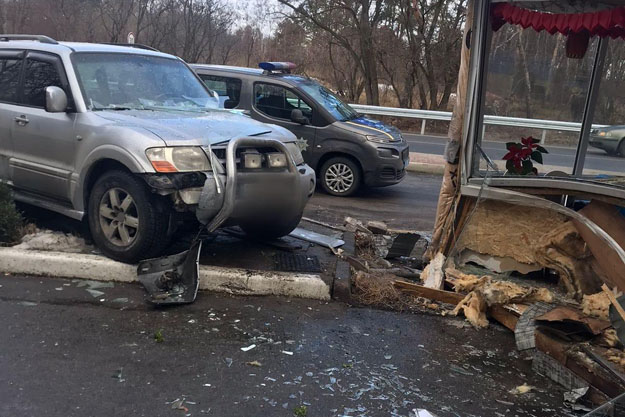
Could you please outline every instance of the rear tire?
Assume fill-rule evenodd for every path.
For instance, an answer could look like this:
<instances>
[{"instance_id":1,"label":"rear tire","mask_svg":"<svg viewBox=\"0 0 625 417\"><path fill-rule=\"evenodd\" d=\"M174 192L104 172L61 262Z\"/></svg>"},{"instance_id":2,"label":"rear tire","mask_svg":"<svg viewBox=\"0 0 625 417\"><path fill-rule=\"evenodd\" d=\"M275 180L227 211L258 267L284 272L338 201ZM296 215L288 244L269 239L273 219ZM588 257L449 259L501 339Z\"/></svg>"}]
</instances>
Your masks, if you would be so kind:
<instances>
[{"instance_id":1,"label":"rear tire","mask_svg":"<svg viewBox=\"0 0 625 417\"><path fill-rule=\"evenodd\" d=\"M159 199L151 194L144 183L138 178L127 172L119 170L105 172L96 182L90 193L88 205L88 218L89 226L93 240L100 250L110 258L127 263L134 263L140 260L157 257L169 243L169 237L167 233L169 222L169 216Z\"/></svg>"},{"instance_id":2,"label":"rear tire","mask_svg":"<svg viewBox=\"0 0 625 417\"><path fill-rule=\"evenodd\" d=\"M340 196L344 197L353 195L360 186L361 180L361 174L360 167L353 161L345 157L334 157L327 160L322 166L320 172L320 182L324 190L329 194L336 196Z\"/></svg>"},{"instance_id":3,"label":"rear tire","mask_svg":"<svg viewBox=\"0 0 625 417\"><path fill-rule=\"evenodd\" d=\"M269 220L265 221L261 224L244 223L240 225L241 229L248 235L261 239L273 239L285 236L292 232L299 224L304 213L302 213L293 218L286 220L277 220L273 221Z\"/></svg>"}]
</instances>

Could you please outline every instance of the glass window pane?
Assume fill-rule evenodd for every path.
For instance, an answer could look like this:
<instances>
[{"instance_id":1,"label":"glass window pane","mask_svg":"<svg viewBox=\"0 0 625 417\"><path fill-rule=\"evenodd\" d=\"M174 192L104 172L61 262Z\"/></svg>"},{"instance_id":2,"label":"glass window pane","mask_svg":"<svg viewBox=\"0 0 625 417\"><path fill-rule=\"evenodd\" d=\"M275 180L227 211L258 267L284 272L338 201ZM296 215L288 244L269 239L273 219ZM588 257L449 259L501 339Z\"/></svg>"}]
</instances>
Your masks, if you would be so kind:
<instances>
[{"instance_id":1,"label":"glass window pane","mask_svg":"<svg viewBox=\"0 0 625 417\"><path fill-rule=\"evenodd\" d=\"M566 52L566 37L559 34L552 35L544 31L540 32L511 25L505 25L498 31L492 34L484 104L484 122L478 143L505 175L538 175L567 176L572 174L580 134L579 130L581 123L598 41L591 38L588 50L582 59L568 58ZM480 160L480 170L486 169L486 161ZM535 140L522 140L530 136Z\"/></svg>"},{"instance_id":2,"label":"glass window pane","mask_svg":"<svg viewBox=\"0 0 625 417\"><path fill-rule=\"evenodd\" d=\"M19 82L19 78L22 61L21 59L9 58L0 58L0 101L4 102L15 103L17 102L17 93Z\"/></svg>"},{"instance_id":3,"label":"glass window pane","mask_svg":"<svg viewBox=\"0 0 625 417\"><path fill-rule=\"evenodd\" d=\"M307 118L312 118L312 108L293 92L283 87L271 84L256 83L254 87L255 105L259 111L269 116L283 119L290 120L292 110L296 109L300 109Z\"/></svg>"},{"instance_id":4,"label":"glass window pane","mask_svg":"<svg viewBox=\"0 0 625 417\"><path fill-rule=\"evenodd\" d=\"M45 87L52 86L62 87L61 79L54 64L47 62L31 59L27 59L26 64L26 70L24 79L23 94L24 104L37 107L45 107Z\"/></svg>"},{"instance_id":5,"label":"glass window pane","mask_svg":"<svg viewBox=\"0 0 625 417\"><path fill-rule=\"evenodd\" d=\"M229 109L239 106L242 82L240 79L211 75L200 75L200 77L208 87L219 95L220 99L220 107Z\"/></svg>"},{"instance_id":6,"label":"glass window pane","mask_svg":"<svg viewBox=\"0 0 625 417\"><path fill-rule=\"evenodd\" d=\"M605 63L597 98L593 123L593 128L591 132L588 150L586 155L583 174L586 179L609 183L625 187L625 180L621 177L625 176L625 41L618 39L609 39Z\"/></svg>"}]
</instances>

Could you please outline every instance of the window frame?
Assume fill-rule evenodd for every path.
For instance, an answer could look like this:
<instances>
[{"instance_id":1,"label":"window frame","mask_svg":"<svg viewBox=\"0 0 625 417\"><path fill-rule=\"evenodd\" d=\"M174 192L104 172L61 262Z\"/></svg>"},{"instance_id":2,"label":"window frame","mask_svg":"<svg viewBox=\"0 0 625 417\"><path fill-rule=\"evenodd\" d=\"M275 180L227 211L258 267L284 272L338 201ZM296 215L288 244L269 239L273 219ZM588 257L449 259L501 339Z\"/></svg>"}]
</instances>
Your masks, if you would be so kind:
<instances>
[{"instance_id":1,"label":"window frame","mask_svg":"<svg viewBox=\"0 0 625 417\"><path fill-rule=\"evenodd\" d=\"M586 158L592 121L603 74L607 43L614 40L600 37L594 59L590 83L586 92L582 121L572 174L570 177L494 176L487 179L480 173L479 166L481 153L476 146L483 140L482 133L484 125L486 82L488 73L489 52L492 45L492 36L490 8L493 0L475 3L474 20L472 30L470 72L468 84L464 125L462 142L466 148L461 171L461 186L466 187L474 186L481 187L486 180L489 186L522 188L533 189L558 189L566 192L575 191L575 195L601 195L625 200L625 188L600 183L582 177ZM471 190L467 189L466 195L471 195Z\"/></svg>"},{"instance_id":2,"label":"window frame","mask_svg":"<svg viewBox=\"0 0 625 417\"><path fill-rule=\"evenodd\" d=\"M20 105L20 94L25 61L26 50L18 49L0 49L0 59L10 59L15 58L20 60L18 79L17 88L15 94L15 101L10 101L0 100L0 103L4 104L15 105Z\"/></svg>"},{"instance_id":3,"label":"window frame","mask_svg":"<svg viewBox=\"0 0 625 417\"><path fill-rule=\"evenodd\" d=\"M238 100L236 105L229 109L236 109L240 106L242 99L243 83L243 79L231 76L227 76L219 74L207 73L198 72L198 75L207 88L211 89L206 83L206 82L203 78L204 76L209 77L221 78L226 84L226 91L227 89L227 85L229 81L238 82L239 86L239 95ZM225 97L231 98L228 96L222 96Z\"/></svg>"},{"instance_id":4,"label":"window frame","mask_svg":"<svg viewBox=\"0 0 625 417\"><path fill-rule=\"evenodd\" d=\"M43 51L31 50L26 50L23 59L21 71L20 84L18 90L18 94L19 106L37 109L45 109L45 103L43 107L25 103L24 90L24 85L26 77L26 70L27 60L31 59L52 64L56 69L61 82L61 87L64 91L68 100L68 107L67 112L74 111L75 107L72 93L68 78L64 68L62 58L56 54Z\"/></svg>"},{"instance_id":5,"label":"window frame","mask_svg":"<svg viewBox=\"0 0 625 417\"><path fill-rule=\"evenodd\" d=\"M309 103L304 97L291 87L280 84L270 82L262 80L264 81L255 81L252 86L252 92L251 90L252 100L252 105L253 109L265 117L283 122L287 122L295 125L299 125L294 122L289 118L282 118L270 115L262 111L257 107L256 98L256 87L261 84L276 87L282 88L286 91L290 91L292 93L302 101L310 108L312 113L309 119L312 124L314 118L317 111L314 106Z\"/></svg>"}]
</instances>

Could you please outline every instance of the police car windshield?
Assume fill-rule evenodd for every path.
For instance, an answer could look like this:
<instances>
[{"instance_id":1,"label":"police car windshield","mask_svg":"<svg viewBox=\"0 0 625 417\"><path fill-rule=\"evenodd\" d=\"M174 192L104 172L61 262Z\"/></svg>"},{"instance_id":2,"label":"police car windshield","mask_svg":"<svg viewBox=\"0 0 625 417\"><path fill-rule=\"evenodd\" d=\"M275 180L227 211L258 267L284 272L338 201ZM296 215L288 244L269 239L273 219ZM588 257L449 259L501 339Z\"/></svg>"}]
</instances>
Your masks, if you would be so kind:
<instances>
[{"instance_id":1,"label":"police car windshield","mask_svg":"<svg viewBox=\"0 0 625 417\"><path fill-rule=\"evenodd\" d=\"M157 110L202 111L218 108L218 101L197 78L189 68L177 59L136 54L120 53L75 53L72 58L77 75L78 73L86 105L93 110Z\"/></svg>"},{"instance_id":2,"label":"police car windshield","mask_svg":"<svg viewBox=\"0 0 625 417\"><path fill-rule=\"evenodd\" d=\"M338 120L343 121L350 120L358 117L358 113L352 108L329 90L313 80L306 80L299 83L299 87Z\"/></svg>"}]
</instances>

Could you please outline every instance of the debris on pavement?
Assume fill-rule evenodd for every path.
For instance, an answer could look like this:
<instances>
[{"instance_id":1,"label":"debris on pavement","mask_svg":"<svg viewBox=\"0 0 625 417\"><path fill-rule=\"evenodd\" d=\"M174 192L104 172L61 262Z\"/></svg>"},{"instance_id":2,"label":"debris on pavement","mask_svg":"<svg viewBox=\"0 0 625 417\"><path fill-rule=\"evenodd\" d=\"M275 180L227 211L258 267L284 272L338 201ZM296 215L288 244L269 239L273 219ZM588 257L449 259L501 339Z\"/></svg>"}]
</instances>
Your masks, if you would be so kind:
<instances>
[{"instance_id":1,"label":"debris on pavement","mask_svg":"<svg viewBox=\"0 0 625 417\"><path fill-rule=\"evenodd\" d=\"M246 362L247 365L255 367L262 367L262 364L258 361L255 360L255 361Z\"/></svg>"},{"instance_id":2,"label":"debris on pavement","mask_svg":"<svg viewBox=\"0 0 625 417\"><path fill-rule=\"evenodd\" d=\"M487 328L493 319L515 333L517 348L532 360L533 369L560 383L569 391L589 387L582 400L570 408L582 409L589 404L599 404L625 391L625 381L620 380L618 372L625 371L625 352L613 324L609 321L610 301L600 287L589 258L591 254L581 239L573 223L562 216L547 215L536 224L529 222L519 230L511 231L512 235L526 236L529 246L521 250L509 242L510 236L505 228L506 212L495 215L501 225L500 230L486 230L473 220L471 227L460 235L461 249L451 253L449 259L441 252L421 271L414 268L419 262L406 251L402 257L394 258L389 255L398 237L420 232L403 231L399 233L380 224L347 218L344 225L354 233L355 249L354 254L340 254L352 267L353 300L361 304L403 311L423 311L443 315L463 315L468 323L476 329ZM524 383L510 392L515 395L524 395L536 389ZM453 364L448 368L469 373L473 371ZM492 212L477 214L485 223ZM591 347L592 355L584 352Z\"/></svg>"},{"instance_id":3,"label":"debris on pavement","mask_svg":"<svg viewBox=\"0 0 625 417\"><path fill-rule=\"evenodd\" d=\"M343 240L330 236L329 236L299 227L298 227L289 234L290 236L333 249L341 246L345 243Z\"/></svg>"},{"instance_id":4,"label":"debris on pavement","mask_svg":"<svg viewBox=\"0 0 625 417\"><path fill-rule=\"evenodd\" d=\"M421 275L421 279L425 287L437 289L442 289L444 282L444 276L443 269L446 258L442 253L439 253L424 269Z\"/></svg>"},{"instance_id":5,"label":"debris on pavement","mask_svg":"<svg viewBox=\"0 0 625 417\"><path fill-rule=\"evenodd\" d=\"M518 386L510 391L511 394L516 395L520 395L525 394L536 389L534 387L527 384L523 384L523 385Z\"/></svg>"},{"instance_id":6,"label":"debris on pavement","mask_svg":"<svg viewBox=\"0 0 625 417\"><path fill-rule=\"evenodd\" d=\"M424 409L413 409L413 414L409 417L435 417L437 416Z\"/></svg>"},{"instance_id":7,"label":"debris on pavement","mask_svg":"<svg viewBox=\"0 0 625 417\"><path fill-rule=\"evenodd\" d=\"M241 347L240 350L244 352L250 351L251 350L255 348L256 346L256 344L253 344L245 347Z\"/></svg>"}]
</instances>

